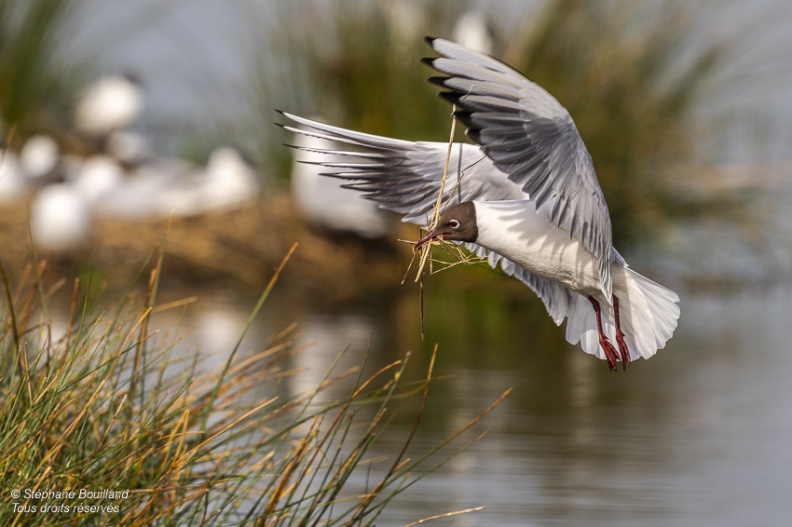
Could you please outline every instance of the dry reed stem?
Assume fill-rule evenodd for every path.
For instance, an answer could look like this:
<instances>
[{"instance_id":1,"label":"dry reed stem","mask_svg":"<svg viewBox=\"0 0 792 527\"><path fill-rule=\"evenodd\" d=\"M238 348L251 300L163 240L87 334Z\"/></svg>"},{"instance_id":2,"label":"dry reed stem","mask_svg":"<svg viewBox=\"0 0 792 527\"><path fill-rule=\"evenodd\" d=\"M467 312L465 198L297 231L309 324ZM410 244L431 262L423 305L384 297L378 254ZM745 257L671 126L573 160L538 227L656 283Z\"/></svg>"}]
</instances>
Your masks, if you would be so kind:
<instances>
[{"instance_id":1,"label":"dry reed stem","mask_svg":"<svg viewBox=\"0 0 792 527\"><path fill-rule=\"evenodd\" d=\"M436 227L439 219L445 185L447 177L451 154L454 142L454 138L456 126L456 119L453 113L456 109L454 105L452 113L452 119L449 139L443 173L437 199L433 208L431 221L427 224L429 232ZM419 284L419 290L420 306L419 310L420 316L421 339L424 340L424 292L422 276L424 268L431 252L431 246L434 242L430 241L422 246L419 261L419 267L416 275L415 282ZM414 252L402 283L404 282L415 258ZM459 184L460 177L456 183Z\"/></svg>"},{"instance_id":2,"label":"dry reed stem","mask_svg":"<svg viewBox=\"0 0 792 527\"><path fill-rule=\"evenodd\" d=\"M350 521L346 526L351 526L353 521L361 517L366 508L379 494L383 490L385 486L398 471L402 470L405 465L411 461L406 455L407 451L413 440L417 431L419 425L424 414L429 392L429 386L434 379L433 372L439 346L435 344L430 360L426 378L423 387L423 393L418 413L413 423L413 425L400 451L386 475L365 497L358 506L356 512L351 517ZM369 432L373 432L373 428L370 428ZM384 407L381 412L385 411Z\"/></svg>"},{"instance_id":3,"label":"dry reed stem","mask_svg":"<svg viewBox=\"0 0 792 527\"><path fill-rule=\"evenodd\" d=\"M484 260L470 254L466 253L456 244L449 244L441 239L428 241L421 247L419 261L419 265L414 282L420 283L421 291L421 303L423 307L423 288L422 277L427 261L430 265L430 275L461 263L466 264L475 264ZM441 212L444 208L443 203L443 197L448 174L451 153L454 145L454 139L456 127L456 119L452 114L452 120L445 164L437 199L433 208L431 218L428 222L427 233L437 227ZM453 263L430 259L431 246L440 246L445 248L448 253L454 252L453 256L457 261ZM447 205L461 183L463 174L459 173L456 183L445 203ZM404 284L415 259L414 252L401 283ZM439 271L434 271L432 266L435 262L445 264ZM408 240L399 240L414 245L418 243ZM421 309L421 318L423 322L423 309ZM455 105L452 111L456 111Z\"/></svg>"},{"instance_id":4,"label":"dry reed stem","mask_svg":"<svg viewBox=\"0 0 792 527\"><path fill-rule=\"evenodd\" d=\"M451 154L454 143L454 139L456 127L456 119L453 115L453 111L457 111L455 105L452 111L452 119L448 146L445 163L438 196L432 211L432 217L428 226L429 232L436 227L439 219L442 203L445 185L447 178ZM431 252L431 243L421 246L421 255L419 261L419 266L416 277L415 282L420 280L426 263Z\"/></svg>"},{"instance_id":5,"label":"dry reed stem","mask_svg":"<svg viewBox=\"0 0 792 527\"><path fill-rule=\"evenodd\" d=\"M405 525L404 527L412 527L431 521L439 519L447 518L464 514L481 511L486 508L483 506L479 506L466 509L454 511L446 513L435 515L418 520Z\"/></svg>"}]
</instances>

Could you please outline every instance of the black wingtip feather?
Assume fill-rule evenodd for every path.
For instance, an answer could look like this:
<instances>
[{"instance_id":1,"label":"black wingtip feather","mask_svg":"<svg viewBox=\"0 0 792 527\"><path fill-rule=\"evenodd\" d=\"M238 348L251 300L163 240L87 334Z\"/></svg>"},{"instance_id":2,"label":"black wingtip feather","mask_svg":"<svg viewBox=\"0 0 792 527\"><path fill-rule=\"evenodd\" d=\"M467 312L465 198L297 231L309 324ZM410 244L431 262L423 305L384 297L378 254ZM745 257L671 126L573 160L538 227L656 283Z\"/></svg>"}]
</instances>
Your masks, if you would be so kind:
<instances>
[{"instance_id":1,"label":"black wingtip feather","mask_svg":"<svg viewBox=\"0 0 792 527\"><path fill-rule=\"evenodd\" d=\"M424 36L424 41L434 49L433 42L438 39L437 38L429 35L425 35L427 36Z\"/></svg>"},{"instance_id":2,"label":"black wingtip feather","mask_svg":"<svg viewBox=\"0 0 792 527\"><path fill-rule=\"evenodd\" d=\"M434 68L434 64L433 64L436 57L425 57L420 60L423 64L428 66Z\"/></svg>"},{"instance_id":3,"label":"black wingtip feather","mask_svg":"<svg viewBox=\"0 0 792 527\"><path fill-rule=\"evenodd\" d=\"M455 105L459 106L460 99L461 95L459 93L447 91L438 92L438 96Z\"/></svg>"},{"instance_id":4,"label":"black wingtip feather","mask_svg":"<svg viewBox=\"0 0 792 527\"><path fill-rule=\"evenodd\" d=\"M457 108L461 108L464 106L461 102L462 94L454 92L449 92L439 92L438 96L453 104ZM472 126L472 116L471 112L462 109L458 109L454 112L454 116L463 123L468 126Z\"/></svg>"},{"instance_id":5,"label":"black wingtip feather","mask_svg":"<svg viewBox=\"0 0 792 527\"><path fill-rule=\"evenodd\" d=\"M464 124L469 127L473 126L472 117L471 112L459 111L454 112L454 117L460 121Z\"/></svg>"},{"instance_id":6,"label":"black wingtip feather","mask_svg":"<svg viewBox=\"0 0 792 527\"><path fill-rule=\"evenodd\" d=\"M482 144L480 142L480 129L471 127L468 124L468 127L465 133L471 140L472 141L478 144Z\"/></svg>"},{"instance_id":7,"label":"black wingtip feather","mask_svg":"<svg viewBox=\"0 0 792 527\"><path fill-rule=\"evenodd\" d=\"M445 83L448 79L448 77L432 76L434 77L430 77L426 80L431 83L442 87L446 87Z\"/></svg>"}]
</instances>

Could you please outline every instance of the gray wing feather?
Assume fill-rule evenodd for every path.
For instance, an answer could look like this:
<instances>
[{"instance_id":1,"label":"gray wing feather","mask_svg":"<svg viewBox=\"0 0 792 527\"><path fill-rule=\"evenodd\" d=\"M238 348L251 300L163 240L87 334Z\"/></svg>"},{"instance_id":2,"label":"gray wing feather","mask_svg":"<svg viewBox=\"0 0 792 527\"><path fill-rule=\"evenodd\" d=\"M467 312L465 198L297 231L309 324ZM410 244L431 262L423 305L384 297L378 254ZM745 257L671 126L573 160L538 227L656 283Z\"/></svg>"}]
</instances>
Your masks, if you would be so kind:
<instances>
[{"instance_id":1,"label":"gray wing feather","mask_svg":"<svg viewBox=\"0 0 792 527\"><path fill-rule=\"evenodd\" d=\"M496 166L523 189L537 205L537 211L578 241L599 260L599 270L603 280L603 290L610 296L611 286L610 273L612 242L611 224L608 209L589 154L568 112L547 92L507 65L489 56L474 52L454 43L440 39L432 39L429 43L442 57L425 61L446 77L430 79L449 90L440 94L457 106L456 116L468 126L467 135L479 145Z\"/></svg>"}]
</instances>

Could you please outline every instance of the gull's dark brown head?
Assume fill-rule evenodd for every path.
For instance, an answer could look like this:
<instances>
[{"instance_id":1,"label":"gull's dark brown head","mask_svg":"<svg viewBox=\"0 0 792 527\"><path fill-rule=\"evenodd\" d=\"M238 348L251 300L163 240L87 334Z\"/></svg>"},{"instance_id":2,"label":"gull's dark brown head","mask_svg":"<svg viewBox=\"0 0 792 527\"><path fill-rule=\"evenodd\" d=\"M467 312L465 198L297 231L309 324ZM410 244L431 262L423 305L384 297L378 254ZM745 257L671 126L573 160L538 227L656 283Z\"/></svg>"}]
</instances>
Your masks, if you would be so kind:
<instances>
[{"instance_id":1,"label":"gull's dark brown head","mask_svg":"<svg viewBox=\"0 0 792 527\"><path fill-rule=\"evenodd\" d=\"M427 235L417 242L414 248L416 251L424 244L441 236L444 240L470 242L475 242L478 237L478 229L474 204L468 201L453 206L444 211L441 215L435 228L430 231Z\"/></svg>"}]
</instances>

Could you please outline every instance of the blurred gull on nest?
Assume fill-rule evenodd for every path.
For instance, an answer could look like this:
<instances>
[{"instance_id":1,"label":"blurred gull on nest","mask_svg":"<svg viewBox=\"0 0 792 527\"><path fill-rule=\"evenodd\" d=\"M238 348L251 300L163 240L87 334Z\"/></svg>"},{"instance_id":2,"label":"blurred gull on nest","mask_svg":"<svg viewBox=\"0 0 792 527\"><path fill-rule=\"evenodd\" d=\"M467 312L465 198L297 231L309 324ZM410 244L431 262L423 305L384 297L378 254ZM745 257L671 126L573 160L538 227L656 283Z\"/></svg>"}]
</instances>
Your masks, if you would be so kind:
<instances>
[{"instance_id":1,"label":"blurred gull on nest","mask_svg":"<svg viewBox=\"0 0 792 527\"><path fill-rule=\"evenodd\" d=\"M186 216L201 214L206 212L237 207L256 198L259 190L257 174L244 160L237 151L229 147L220 147L212 152L205 168L199 169L187 163L173 159L154 160L138 167L130 173L98 204L99 210L103 215L132 219L163 218L173 215Z\"/></svg>"},{"instance_id":2,"label":"blurred gull on nest","mask_svg":"<svg viewBox=\"0 0 792 527\"><path fill-rule=\"evenodd\" d=\"M109 193L118 187L122 182L124 175L123 169L115 159L106 155L95 155L83 160L75 171L73 183L74 187L86 200L90 204L94 206Z\"/></svg>"},{"instance_id":3,"label":"blurred gull on nest","mask_svg":"<svg viewBox=\"0 0 792 527\"><path fill-rule=\"evenodd\" d=\"M31 229L33 240L38 248L44 250L52 252L62 252L71 250L87 242L90 233L91 223L91 212L87 202L77 189L68 184L60 183L46 186L36 194L31 204Z\"/></svg>"},{"instance_id":4,"label":"blurred gull on nest","mask_svg":"<svg viewBox=\"0 0 792 527\"><path fill-rule=\"evenodd\" d=\"M158 159L136 168L130 172L104 194L103 198L97 202L97 212L101 215L132 220L136 220L167 217L171 212L179 214L182 208L192 208L197 199L193 197L195 193L187 177L194 169L188 163L173 159ZM173 205L176 198L181 202L188 202L190 206L184 205Z\"/></svg>"},{"instance_id":5,"label":"blurred gull on nest","mask_svg":"<svg viewBox=\"0 0 792 527\"><path fill-rule=\"evenodd\" d=\"M58 145L54 139L48 136L42 135L34 135L26 140L19 154L19 162L24 175L33 182L45 180L55 171L59 161L59 149Z\"/></svg>"},{"instance_id":6,"label":"blurred gull on nest","mask_svg":"<svg viewBox=\"0 0 792 527\"><path fill-rule=\"evenodd\" d=\"M143 95L139 84L130 76L117 75L102 78L88 88L76 106L75 115L75 125L78 130L86 134L94 136L101 136L108 135L112 132L129 126L137 119L143 106Z\"/></svg>"},{"instance_id":7,"label":"blurred gull on nest","mask_svg":"<svg viewBox=\"0 0 792 527\"><path fill-rule=\"evenodd\" d=\"M294 136L295 155L291 175L291 191L299 213L306 222L314 226L339 232L349 232L368 239L373 239L385 236L391 232L388 214L379 208L377 203L366 199L357 191L341 187L345 181L320 176L326 164L344 161L344 156L335 156L324 152L338 150L339 144L314 135L309 131L302 131Z\"/></svg>"},{"instance_id":8,"label":"blurred gull on nest","mask_svg":"<svg viewBox=\"0 0 792 527\"><path fill-rule=\"evenodd\" d=\"M5 149L0 149L0 202L7 202L15 200L24 195L25 191L25 181L20 169L18 159L15 153Z\"/></svg>"},{"instance_id":9,"label":"blurred gull on nest","mask_svg":"<svg viewBox=\"0 0 792 527\"><path fill-rule=\"evenodd\" d=\"M255 198L258 194L259 184L256 171L252 169L237 150L227 146L215 149L209 157L205 171L205 178L202 184L202 203L207 210L225 209L236 207Z\"/></svg>"},{"instance_id":10,"label":"blurred gull on nest","mask_svg":"<svg viewBox=\"0 0 792 527\"><path fill-rule=\"evenodd\" d=\"M529 287L541 298L557 326L567 319L566 338L572 344L580 343L584 351L607 361L611 370L620 361L625 369L632 359L653 356L672 337L680 314L676 293L632 271L612 245L611 219L589 154L568 111L546 91L500 61L445 39L426 39L440 57L424 61L444 76L430 80L446 89L440 95L455 105L455 116L467 126L466 133L475 144L457 143L453 148L443 195L445 208L430 232L416 244L416 248L436 238L466 243L468 248ZM448 149L447 143L404 141L357 132L283 113L302 127L286 126L287 131L345 143L345 150L327 152L345 159L323 161L327 174L347 181L349 188L357 189L386 208L404 216L404 220L426 226L438 197Z\"/></svg>"}]
</instances>

